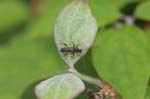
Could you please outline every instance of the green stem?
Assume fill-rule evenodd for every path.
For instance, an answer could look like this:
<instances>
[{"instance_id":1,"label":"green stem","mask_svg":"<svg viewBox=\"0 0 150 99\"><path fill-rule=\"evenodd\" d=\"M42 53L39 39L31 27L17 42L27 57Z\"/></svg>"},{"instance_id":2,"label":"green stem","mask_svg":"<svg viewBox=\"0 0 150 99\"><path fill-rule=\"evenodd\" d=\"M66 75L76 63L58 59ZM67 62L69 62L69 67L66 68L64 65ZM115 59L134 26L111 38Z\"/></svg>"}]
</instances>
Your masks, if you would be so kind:
<instances>
[{"instance_id":1,"label":"green stem","mask_svg":"<svg viewBox=\"0 0 150 99\"><path fill-rule=\"evenodd\" d=\"M103 83L100 79L94 78L84 74L78 72L75 68L72 68L68 70L72 73L73 73L79 77L83 80L89 83L94 84L102 88L103 84Z\"/></svg>"}]
</instances>

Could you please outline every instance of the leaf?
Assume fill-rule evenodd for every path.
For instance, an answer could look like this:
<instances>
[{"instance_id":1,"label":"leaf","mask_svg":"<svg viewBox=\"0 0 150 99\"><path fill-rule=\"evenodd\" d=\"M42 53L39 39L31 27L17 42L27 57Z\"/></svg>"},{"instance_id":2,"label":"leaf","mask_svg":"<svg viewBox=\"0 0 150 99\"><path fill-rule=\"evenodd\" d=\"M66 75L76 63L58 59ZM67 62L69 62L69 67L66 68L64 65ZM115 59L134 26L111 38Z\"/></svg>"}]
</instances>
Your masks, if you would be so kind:
<instances>
[{"instance_id":1,"label":"leaf","mask_svg":"<svg viewBox=\"0 0 150 99\"><path fill-rule=\"evenodd\" d=\"M83 2L85 0L73 0L72 2L65 7L58 17L57 20L55 27L55 41L60 54L66 63L71 67L73 67L73 66L80 58L82 56L85 54L92 44L95 38L98 27L96 21L93 17L91 13L91 11L87 3ZM68 49L76 46L77 47L80 49L82 49L82 53L81 54L75 53L77 54L67 53L67 55L64 55L64 53L60 52L60 49L65 47L63 43L67 44Z\"/></svg>"},{"instance_id":2,"label":"leaf","mask_svg":"<svg viewBox=\"0 0 150 99\"><path fill-rule=\"evenodd\" d=\"M112 3L110 3L110 0L89 0L91 8L93 12L93 14L96 18L100 27L101 27L105 26L114 22L118 19L119 19L120 15L119 10L116 6L115 8L113 4L112 6ZM113 3L114 5L114 1Z\"/></svg>"},{"instance_id":3,"label":"leaf","mask_svg":"<svg viewBox=\"0 0 150 99\"><path fill-rule=\"evenodd\" d=\"M150 5L150 1L146 1L142 3L137 6L136 11L135 13L138 18L145 20L149 20L150 22L150 10L149 12Z\"/></svg>"},{"instance_id":4,"label":"leaf","mask_svg":"<svg viewBox=\"0 0 150 99\"><path fill-rule=\"evenodd\" d=\"M137 3L141 1L141 0L89 0L89 3L92 10L93 14L96 18L100 27L108 26L106 25L112 24L117 21L117 20L121 18L121 16L122 16L120 12L121 8L122 8L127 5L131 3L131 4L133 3ZM143 1L145 0L142 0Z\"/></svg>"},{"instance_id":5,"label":"leaf","mask_svg":"<svg viewBox=\"0 0 150 99\"><path fill-rule=\"evenodd\" d=\"M37 20L33 22L29 25L28 26L26 29L26 30L29 34L28 35L35 38L47 37L51 35L53 32L52 33L53 23L51 18L52 16L48 18L46 17L42 17Z\"/></svg>"},{"instance_id":6,"label":"leaf","mask_svg":"<svg viewBox=\"0 0 150 99\"><path fill-rule=\"evenodd\" d=\"M20 36L15 37L12 43L8 46L8 45L1 48L0 49L0 95L0 99L35 99L34 97L30 97L35 95L31 93L30 92L31 96L25 92L29 91L34 93L34 89L31 87L28 90L27 87L34 83L33 87L36 83L35 82L40 81L50 76L52 76L56 74L66 72L67 70L65 63L63 61L59 55L55 46L55 44L52 37L34 39L23 35L18 35ZM22 96L25 95L25 97Z\"/></svg>"},{"instance_id":7,"label":"leaf","mask_svg":"<svg viewBox=\"0 0 150 99\"><path fill-rule=\"evenodd\" d=\"M11 30L12 29L13 29L20 25L25 24L23 23L27 20L29 13L27 8L23 3L19 2L1 2L0 5L0 14L1 12L0 17L0 34Z\"/></svg>"},{"instance_id":8,"label":"leaf","mask_svg":"<svg viewBox=\"0 0 150 99\"><path fill-rule=\"evenodd\" d=\"M148 86L147 90L146 99L150 99L150 86Z\"/></svg>"},{"instance_id":9,"label":"leaf","mask_svg":"<svg viewBox=\"0 0 150 99\"><path fill-rule=\"evenodd\" d=\"M44 81L38 85L36 86L35 91L38 98L39 99L72 99L76 97L82 92L84 91L85 87L81 79L76 76L77 75L71 74L60 74L62 75L55 76Z\"/></svg>"},{"instance_id":10,"label":"leaf","mask_svg":"<svg viewBox=\"0 0 150 99\"><path fill-rule=\"evenodd\" d=\"M142 31L135 27L124 27L120 29L118 29L110 28L106 30L102 30L100 35L97 38L96 42L94 46L97 47L92 51L93 53L93 59L94 65L98 73L105 81L109 83L114 87L122 94L124 98L122 99L144 99L145 94L146 92L146 88L149 77L149 64L148 47L148 43L145 35Z\"/></svg>"},{"instance_id":11,"label":"leaf","mask_svg":"<svg viewBox=\"0 0 150 99\"><path fill-rule=\"evenodd\" d=\"M58 13L62 8L63 7L64 7L68 0L47 0L45 1L40 4L42 6L38 9L40 9L40 18L39 16L38 20L33 20L35 21L31 22L27 29L27 30L30 34L33 37L37 37L35 38L41 37L45 37L50 36L53 32L55 21Z\"/></svg>"},{"instance_id":12,"label":"leaf","mask_svg":"<svg viewBox=\"0 0 150 99\"><path fill-rule=\"evenodd\" d=\"M112 0L102 0L105 1L109 4L113 4L113 6L118 8L119 9L123 7L124 6L128 5L129 4L136 3L140 2L139 3L147 0L118 0L120 1Z\"/></svg>"},{"instance_id":13,"label":"leaf","mask_svg":"<svg viewBox=\"0 0 150 99\"><path fill-rule=\"evenodd\" d=\"M50 14L53 19L56 19L56 15L60 13L58 12L71 0L62 0L64 1L56 0L48 0L44 2L42 2L41 7L41 12L42 16L46 16L44 17L49 16L50 18Z\"/></svg>"}]
</instances>

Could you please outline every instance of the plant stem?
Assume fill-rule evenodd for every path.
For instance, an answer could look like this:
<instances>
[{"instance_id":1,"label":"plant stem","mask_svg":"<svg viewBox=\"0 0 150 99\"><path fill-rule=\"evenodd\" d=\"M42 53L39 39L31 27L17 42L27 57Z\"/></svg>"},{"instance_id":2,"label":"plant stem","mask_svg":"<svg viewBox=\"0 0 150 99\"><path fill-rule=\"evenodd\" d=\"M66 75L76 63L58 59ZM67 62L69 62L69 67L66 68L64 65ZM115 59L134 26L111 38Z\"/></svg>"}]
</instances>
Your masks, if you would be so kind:
<instances>
[{"instance_id":1,"label":"plant stem","mask_svg":"<svg viewBox=\"0 0 150 99\"><path fill-rule=\"evenodd\" d=\"M94 84L100 87L101 89L103 85L103 83L100 79L91 77L87 75L80 73L74 68L70 68L72 69L69 69L69 72L73 73L79 77L83 80L92 84Z\"/></svg>"}]
</instances>

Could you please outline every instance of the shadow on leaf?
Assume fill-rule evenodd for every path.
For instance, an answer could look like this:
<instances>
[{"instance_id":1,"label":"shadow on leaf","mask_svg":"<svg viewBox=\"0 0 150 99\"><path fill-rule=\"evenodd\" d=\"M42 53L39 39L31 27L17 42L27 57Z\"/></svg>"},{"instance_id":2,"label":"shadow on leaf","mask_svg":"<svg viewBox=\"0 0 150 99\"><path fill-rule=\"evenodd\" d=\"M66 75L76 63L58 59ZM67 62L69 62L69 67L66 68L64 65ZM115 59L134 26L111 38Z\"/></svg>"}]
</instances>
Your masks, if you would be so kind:
<instances>
[{"instance_id":1,"label":"shadow on leaf","mask_svg":"<svg viewBox=\"0 0 150 99\"><path fill-rule=\"evenodd\" d=\"M21 99L37 99L35 95L35 90L34 90L36 85L37 85L42 81L46 79L42 79L37 81L36 81L31 84L28 86L27 87L22 94L20 98Z\"/></svg>"}]
</instances>

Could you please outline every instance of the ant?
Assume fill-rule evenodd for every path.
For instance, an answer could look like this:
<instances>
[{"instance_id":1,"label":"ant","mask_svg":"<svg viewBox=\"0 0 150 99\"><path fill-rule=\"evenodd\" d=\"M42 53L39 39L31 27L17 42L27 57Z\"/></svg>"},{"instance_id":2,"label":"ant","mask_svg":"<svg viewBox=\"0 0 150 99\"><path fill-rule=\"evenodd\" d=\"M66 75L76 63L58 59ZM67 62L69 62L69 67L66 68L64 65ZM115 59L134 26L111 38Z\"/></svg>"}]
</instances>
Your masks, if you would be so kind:
<instances>
[{"instance_id":1,"label":"ant","mask_svg":"<svg viewBox=\"0 0 150 99\"><path fill-rule=\"evenodd\" d=\"M73 46L74 47L67 47L69 46L65 43L62 43L66 46L65 47L60 49L60 52L65 54L64 55L65 57L65 55L70 53L74 55L76 54L74 53L82 53L82 49L80 49L76 46L75 45L74 43Z\"/></svg>"}]
</instances>

